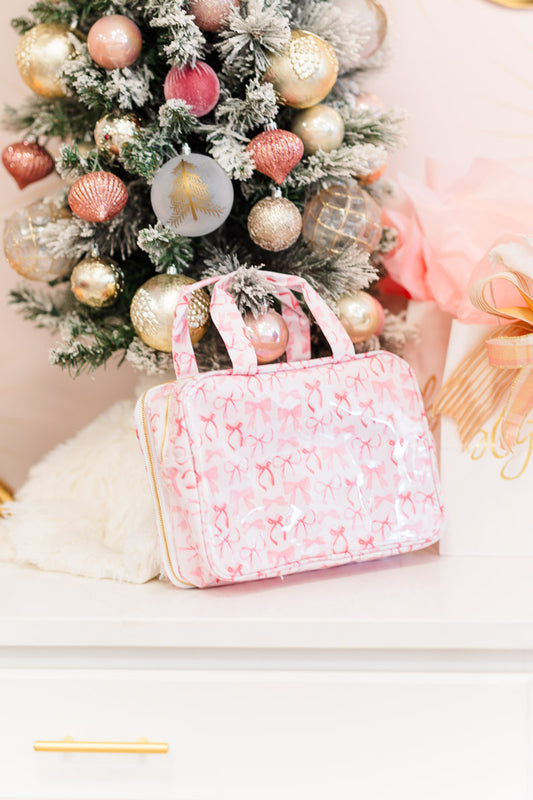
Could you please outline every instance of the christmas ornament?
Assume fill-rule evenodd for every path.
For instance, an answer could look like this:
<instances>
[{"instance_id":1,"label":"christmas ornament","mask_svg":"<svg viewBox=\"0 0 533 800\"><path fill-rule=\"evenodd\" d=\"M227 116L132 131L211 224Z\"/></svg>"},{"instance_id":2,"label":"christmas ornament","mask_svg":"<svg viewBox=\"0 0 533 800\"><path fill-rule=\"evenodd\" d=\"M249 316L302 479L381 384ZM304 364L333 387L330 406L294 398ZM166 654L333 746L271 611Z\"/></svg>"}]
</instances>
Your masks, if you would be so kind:
<instances>
[{"instance_id":1,"label":"christmas ornament","mask_svg":"<svg viewBox=\"0 0 533 800\"><path fill-rule=\"evenodd\" d=\"M374 0L350 0L350 13L354 12L361 25L362 30L367 34L367 40L360 55L360 60L365 60L372 56L381 46L386 38L388 25L386 13L382 5Z\"/></svg>"},{"instance_id":2,"label":"christmas ornament","mask_svg":"<svg viewBox=\"0 0 533 800\"><path fill-rule=\"evenodd\" d=\"M250 312L243 317L256 354L258 364L264 364L272 362L281 357L285 351L289 337L289 332L286 324L282 316L274 310L269 310L255 317Z\"/></svg>"},{"instance_id":3,"label":"christmas ornament","mask_svg":"<svg viewBox=\"0 0 533 800\"><path fill-rule=\"evenodd\" d=\"M34 142L24 141L9 145L2 151L2 161L6 169L14 178L20 189L45 177L54 170L54 160L45 148Z\"/></svg>"},{"instance_id":4,"label":"christmas ornament","mask_svg":"<svg viewBox=\"0 0 533 800\"><path fill-rule=\"evenodd\" d=\"M302 217L296 206L286 198L276 196L264 198L253 206L248 217L248 230L251 238L257 245L266 250L274 252L285 250L295 243L302 231Z\"/></svg>"},{"instance_id":5,"label":"christmas ornament","mask_svg":"<svg viewBox=\"0 0 533 800\"><path fill-rule=\"evenodd\" d=\"M73 33L70 29L63 25L55 23L43 23L32 28L21 37L16 53L16 61L19 72L25 83L37 94L50 99L65 97L65 92L60 82L59 74L66 61L74 52L74 46L68 37Z\"/></svg>"},{"instance_id":6,"label":"christmas ornament","mask_svg":"<svg viewBox=\"0 0 533 800\"><path fill-rule=\"evenodd\" d=\"M281 103L296 108L305 108L316 105L329 93L335 83L339 69L337 56L331 45L313 33L301 30L292 30L290 43L281 53L271 58L269 67L262 79L272 83Z\"/></svg>"},{"instance_id":7,"label":"christmas ornament","mask_svg":"<svg viewBox=\"0 0 533 800\"><path fill-rule=\"evenodd\" d=\"M9 502L12 502L14 499L14 495L12 489L0 479L0 517L1 519L4 515L2 511L2 506Z\"/></svg>"},{"instance_id":8,"label":"christmas ornament","mask_svg":"<svg viewBox=\"0 0 533 800\"><path fill-rule=\"evenodd\" d=\"M152 277L139 288L133 298L130 310L131 319L137 333L144 343L157 350L168 352L172 352L172 328L176 306L180 298L182 286L194 283L193 279L174 273L164 273ZM197 290L192 293L188 307L189 330L192 343L196 344L206 332L209 322L209 295L203 290Z\"/></svg>"},{"instance_id":9,"label":"christmas ornament","mask_svg":"<svg viewBox=\"0 0 533 800\"><path fill-rule=\"evenodd\" d=\"M373 184L383 176L387 168L387 161L374 170L369 174L362 176L358 178L360 184L365 186Z\"/></svg>"},{"instance_id":10,"label":"christmas ornament","mask_svg":"<svg viewBox=\"0 0 533 800\"><path fill-rule=\"evenodd\" d=\"M170 160L157 171L153 180L151 192L151 200L154 211L159 221L174 228L182 235L196 237L210 233L222 225L227 218L232 208L234 195L231 180L214 159L200 154L188 153Z\"/></svg>"},{"instance_id":11,"label":"christmas ornament","mask_svg":"<svg viewBox=\"0 0 533 800\"><path fill-rule=\"evenodd\" d=\"M384 321L384 310L380 303L371 295L363 291L358 291L352 294L344 294L337 302L338 317L353 343L358 343L364 341L373 335L379 335L383 329Z\"/></svg>"},{"instance_id":12,"label":"christmas ornament","mask_svg":"<svg viewBox=\"0 0 533 800\"><path fill-rule=\"evenodd\" d=\"M74 267L71 277L71 289L77 300L88 306L99 308L110 306L117 300L124 287L124 273L117 263L111 259L93 255L81 261Z\"/></svg>"},{"instance_id":13,"label":"christmas ornament","mask_svg":"<svg viewBox=\"0 0 533 800\"><path fill-rule=\"evenodd\" d=\"M94 138L98 149L118 155L122 146L133 141L137 135L139 130L139 121L133 114L117 115L110 114L103 117L97 122L94 131Z\"/></svg>"},{"instance_id":14,"label":"christmas ornament","mask_svg":"<svg viewBox=\"0 0 533 800\"><path fill-rule=\"evenodd\" d=\"M338 148L344 140L345 127L342 117L336 109L326 104L318 104L318 105L302 110L295 115L292 122L291 129L303 141L305 154L310 155L315 153L320 149L325 152L329 152Z\"/></svg>"},{"instance_id":15,"label":"christmas ornament","mask_svg":"<svg viewBox=\"0 0 533 800\"><path fill-rule=\"evenodd\" d=\"M193 15L196 24L202 31L209 32L216 32L224 27L228 16L232 8L240 6L240 0L192 0L189 4L188 13Z\"/></svg>"},{"instance_id":16,"label":"christmas ornament","mask_svg":"<svg viewBox=\"0 0 533 800\"><path fill-rule=\"evenodd\" d=\"M356 108L362 111L370 111L376 115L380 113L384 110L384 105L378 96L369 92L361 92L356 96L355 103Z\"/></svg>"},{"instance_id":17,"label":"christmas ornament","mask_svg":"<svg viewBox=\"0 0 533 800\"><path fill-rule=\"evenodd\" d=\"M77 179L73 184L68 195L68 203L75 215L89 222L102 222L111 220L121 212L127 203L128 195L126 186L122 180L112 173L101 171L86 174Z\"/></svg>"},{"instance_id":18,"label":"christmas ornament","mask_svg":"<svg viewBox=\"0 0 533 800\"><path fill-rule=\"evenodd\" d=\"M251 140L245 150L251 154L256 169L276 181L280 185L287 175L301 159L304 153L304 147L301 139L293 133L275 128L259 134Z\"/></svg>"},{"instance_id":19,"label":"christmas ornament","mask_svg":"<svg viewBox=\"0 0 533 800\"><path fill-rule=\"evenodd\" d=\"M334 185L322 190L308 202L303 215L303 237L312 244L326 249L333 254L339 254L347 245L355 244L370 253L378 246L382 233L381 209L369 194L359 187L356 181L352 180L346 185Z\"/></svg>"},{"instance_id":20,"label":"christmas ornament","mask_svg":"<svg viewBox=\"0 0 533 800\"><path fill-rule=\"evenodd\" d=\"M70 219L72 214L66 207L58 207L51 201L38 201L14 213L7 219L4 230L4 249L6 257L11 267L19 274L31 280L52 281L68 273L75 261L69 254L59 256L53 255L48 248L40 242L40 233L42 228L52 222Z\"/></svg>"},{"instance_id":21,"label":"christmas ornament","mask_svg":"<svg viewBox=\"0 0 533 800\"><path fill-rule=\"evenodd\" d=\"M198 117L208 114L217 104L220 93L220 82L215 72L207 63L197 60L195 66L186 66L182 68L173 67L166 76L164 84L164 95L166 100L175 99L180 99L186 102L191 108L191 113Z\"/></svg>"},{"instance_id":22,"label":"christmas ornament","mask_svg":"<svg viewBox=\"0 0 533 800\"><path fill-rule=\"evenodd\" d=\"M142 40L141 33L137 25L130 19L122 15L115 15L103 16L94 23L89 31L87 42L88 49L92 59L99 65L109 70L114 69L120 69L130 66L136 61L140 54L142 46Z\"/></svg>"}]
</instances>

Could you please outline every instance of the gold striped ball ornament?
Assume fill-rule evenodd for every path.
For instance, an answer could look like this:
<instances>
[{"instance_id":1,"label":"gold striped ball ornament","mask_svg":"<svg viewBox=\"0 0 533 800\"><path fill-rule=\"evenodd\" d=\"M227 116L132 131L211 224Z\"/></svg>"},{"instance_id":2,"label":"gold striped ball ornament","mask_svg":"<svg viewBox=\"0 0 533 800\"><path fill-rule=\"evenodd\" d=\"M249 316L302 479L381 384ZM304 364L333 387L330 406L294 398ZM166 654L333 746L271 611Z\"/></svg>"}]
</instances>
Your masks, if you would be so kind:
<instances>
[{"instance_id":1,"label":"gold striped ball ornament","mask_svg":"<svg viewBox=\"0 0 533 800\"><path fill-rule=\"evenodd\" d=\"M337 254L350 245L355 245L369 252L373 252L379 244L382 233L382 218L381 209L369 194L361 188L355 180L351 180L345 185L333 185L322 190L309 200L303 214L303 236L311 245L325 249L332 254Z\"/></svg>"},{"instance_id":2,"label":"gold striped ball ornament","mask_svg":"<svg viewBox=\"0 0 533 800\"><path fill-rule=\"evenodd\" d=\"M32 28L21 37L16 53L16 61L19 72L23 80L36 94L51 99L61 98L65 97L65 92L60 79L60 73L65 63L76 51L70 37L73 31L64 25L56 23L42 23Z\"/></svg>"},{"instance_id":3,"label":"gold striped ball ornament","mask_svg":"<svg viewBox=\"0 0 533 800\"><path fill-rule=\"evenodd\" d=\"M7 219L4 230L4 249L6 257L10 265L18 274L30 280L50 282L67 274L75 261L69 253L62 255L54 255L46 244L41 241L41 231L46 225L71 219L71 212L63 206L57 206L54 202L44 200L33 203L22 209L15 212Z\"/></svg>"},{"instance_id":4,"label":"gold striped ball ornament","mask_svg":"<svg viewBox=\"0 0 533 800\"><path fill-rule=\"evenodd\" d=\"M302 229L302 217L297 207L286 198L276 196L264 198L253 206L248 217L248 230L251 238L255 244L264 249L273 252L278 252L286 249L293 245L299 237Z\"/></svg>"},{"instance_id":5,"label":"gold striped ball ornament","mask_svg":"<svg viewBox=\"0 0 533 800\"><path fill-rule=\"evenodd\" d=\"M141 286L134 295L130 309L130 316L136 332L143 342L154 349L165 352L172 352L172 330L176 306L180 299L182 286L196 282L182 274L164 273L152 277ZM209 295L201 288L192 293L187 312L191 340L194 345L202 338L208 327L210 318L209 309L210 302Z\"/></svg>"},{"instance_id":6,"label":"gold striped ball ornament","mask_svg":"<svg viewBox=\"0 0 533 800\"><path fill-rule=\"evenodd\" d=\"M111 259L98 256L91 256L84 259L75 266L71 275L71 289L77 300L86 305L96 308L104 308L114 304L124 289L124 273L117 263Z\"/></svg>"},{"instance_id":7,"label":"gold striped ball ornament","mask_svg":"<svg viewBox=\"0 0 533 800\"><path fill-rule=\"evenodd\" d=\"M331 45L317 35L304 30L292 30L290 42L284 50L270 59L270 66L263 76L263 80L272 83L277 94L280 103L295 108L308 108L321 102L331 90L337 79L339 64L335 51Z\"/></svg>"}]
</instances>

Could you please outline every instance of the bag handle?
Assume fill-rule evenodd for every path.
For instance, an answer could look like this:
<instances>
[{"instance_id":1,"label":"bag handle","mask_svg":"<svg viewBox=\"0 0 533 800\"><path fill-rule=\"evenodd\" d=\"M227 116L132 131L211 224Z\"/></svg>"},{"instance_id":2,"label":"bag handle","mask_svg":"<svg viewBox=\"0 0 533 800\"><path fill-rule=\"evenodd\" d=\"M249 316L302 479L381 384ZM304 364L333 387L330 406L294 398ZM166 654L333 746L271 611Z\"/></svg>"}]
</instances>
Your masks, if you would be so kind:
<instances>
[{"instance_id":1,"label":"bag handle","mask_svg":"<svg viewBox=\"0 0 533 800\"><path fill-rule=\"evenodd\" d=\"M198 369L188 330L187 308L192 292L211 284L216 283L211 302L211 317L225 344L232 362L234 374L255 374L258 368L256 354L243 319L227 288L235 273L222 276L216 276L182 288L180 300L176 309L173 330L173 356L176 375L181 378L197 374ZM331 348L335 360L346 360L354 356L353 345L339 320L314 289L302 278L292 275L262 271L262 276L266 278L272 286L272 293L280 299L291 335L287 351L288 361L303 360L310 358L309 322L290 289L302 291L309 309L322 329Z\"/></svg>"}]
</instances>

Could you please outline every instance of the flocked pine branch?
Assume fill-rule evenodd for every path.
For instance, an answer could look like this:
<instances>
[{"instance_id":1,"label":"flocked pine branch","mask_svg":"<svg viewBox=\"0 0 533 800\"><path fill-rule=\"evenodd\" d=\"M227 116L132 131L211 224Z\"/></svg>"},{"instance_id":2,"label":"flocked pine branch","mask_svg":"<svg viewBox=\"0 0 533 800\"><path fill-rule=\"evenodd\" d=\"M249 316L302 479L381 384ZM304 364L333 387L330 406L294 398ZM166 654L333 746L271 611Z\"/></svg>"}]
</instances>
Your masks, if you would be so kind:
<instances>
[{"instance_id":1,"label":"flocked pine branch","mask_svg":"<svg viewBox=\"0 0 533 800\"><path fill-rule=\"evenodd\" d=\"M204 55L205 38L200 30L195 24L193 16L187 13L188 4L187 0L145 0L146 11L150 13L149 24L159 32L163 51L168 62L173 66L180 68L188 64L193 64Z\"/></svg>"},{"instance_id":2,"label":"flocked pine branch","mask_svg":"<svg viewBox=\"0 0 533 800\"><path fill-rule=\"evenodd\" d=\"M87 26L105 14L123 14L138 21L138 15L144 0L86 0L82 2L78 0L39 0L28 7L28 16L21 16L11 20L11 25L20 33L24 33L29 30L35 25L41 23L59 23L74 28Z\"/></svg>"},{"instance_id":3,"label":"flocked pine branch","mask_svg":"<svg viewBox=\"0 0 533 800\"><path fill-rule=\"evenodd\" d=\"M306 242L296 244L287 254L279 253L274 263L274 268L281 271L289 271L304 278L332 306L343 294L365 289L371 286L379 276L378 268L371 262L369 254L354 245L348 247L338 255L330 254L326 249L311 248Z\"/></svg>"},{"instance_id":4,"label":"flocked pine branch","mask_svg":"<svg viewBox=\"0 0 533 800\"><path fill-rule=\"evenodd\" d=\"M214 158L230 177L235 180L248 181L254 173L254 164L250 154L246 151L247 137L233 130L230 126L204 125L203 132L206 137L207 149L212 158Z\"/></svg>"},{"instance_id":5,"label":"flocked pine branch","mask_svg":"<svg viewBox=\"0 0 533 800\"><path fill-rule=\"evenodd\" d=\"M67 92L76 96L83 105L101 115L117 110L130 111L143 108L151 98L150 82L155 77L145 62L121 69L107 70L97 65L89 55L87 45L72 35L71 39L76 51L76 55L66 61L61 71L61 78Z\"/></svg>"},{"instance_id":6,"label":"flocked pine branch","mask_svg":"<svg viewBox=\"0 0 533 800\"><path fill-rule=\"evenodd\" d=\"M60 100L49 100L36 97L25 100L19 109L5 106L1 123L3 128L19 131L25 131L27 135L51 137L56 137L63 139L70 137L81 140L85 137L88 129L92 130L98 119L98 115L90 112L73 98L67 98Z\"/></svg>"},{"instance_id":7,"label":"flocked pine branch","mask_svg":"<svg viewBox=\"0 0 533 800\"><path fill-rule=\"evenodd\" d=\"M364 176L371 173L386 160L387 154L385 148L379 145L367 144L363 144L356 146L341 145L338 149L326 153L320 150L315 154L303 159L289 174L285 180L285 185L289 187L300 187L319 182L328 183L339 181L346 181L359 176Z\"/></svg>"},{"instance_id":8,"label":"flocked pine branch","mask_svg":"<svg viewBox=\"0 0 533 800\"><path fill-rule=\"evenodd\" d=\"M215 118L218 124L227 126L235 132L244 133L253 129L263 127L275 120L278 112L276 95L272 84L268 82L262 83L258 77L254 77L245 86L244 98L232 97L227 91L218 104L215 111Z\"/></svg>"},{"instance_id":9,"label":"flocked pine branch","mask_svg":"<svg viewBox=\"0 0 533 800\"><path fill-rule=\"evenodd\" d=\"M128 362L135 369L149 376L163 375L171 371L173 366L172 354L156 350L145 344L138 336L134 336L126 351L125 357Z\"/></svg>"},{"instance_id":10,"label":"flocked pine branch","mask_svg":"<svg viewBox=\"0 0 533 800\"><path fill-rule=\"evenodd\" d=\"M399 355L403 353L408 342L416 339L419 332L417 326L407 321L407 315L405 310L396 315L385 308L385 321L383 330L380 336L380 343L383 348Z\"/></svg>"},{"instance_id":11,"label":"flocked pine branch","mask_svg":"<svg viewBox=\"0 0 533 800\"><path fill-rule=\"evenodd\" d=\"M352 145L363 143L382 145L389 149L399 149L405 145L404 127L406 119L406 114L402 109L394 108L389 111L378 113L371 110L360 110L344 104L339 104L338 109L343 119L345 127L345 133L344 140L347 145Z\"/></svg>"},{"instance_id":12,"label":"flocked pine branch","mask_svg":"<svg viewBox=\"0 0 533 800\"><path fill-rule=\"evenodd\" d=\"M171 266L176 267L179 273L187 273L194 257L194 250L190 239L179 234L173 229L158 222L156 225L141 229L138 234L137 241L138 247L148 254L157 271L164 271Z\"/></svg>"},{"instance_id":13,"label":"flocked pine branch","mask_svg":"<svg viewBox=\"0 0 533 800\"><path fill-rule=\"evenodd\" d=\"M280 0L242 0L241 6L233 8L228 18L226 27L220 34L220 40L216 46L223 64L223 70L226 74L236 76L240 81L246 75L265 72L269 65L269 59L274 55L280 53L290 40L290 25Z\"/></svg>"},{"instance_id":14,"label":"flocked pine branch","mask_svg":"<svg viewBox=\"0 0 533 800\"><path fill-rule=\"evenodd\" d=\"M36 327L46 329L53 333L57 333L65 308L65 288L45 290L29 284L29 281L20 284L10 291L8 301L24 319L32 322Z\"/></svg>"}]
</instances>

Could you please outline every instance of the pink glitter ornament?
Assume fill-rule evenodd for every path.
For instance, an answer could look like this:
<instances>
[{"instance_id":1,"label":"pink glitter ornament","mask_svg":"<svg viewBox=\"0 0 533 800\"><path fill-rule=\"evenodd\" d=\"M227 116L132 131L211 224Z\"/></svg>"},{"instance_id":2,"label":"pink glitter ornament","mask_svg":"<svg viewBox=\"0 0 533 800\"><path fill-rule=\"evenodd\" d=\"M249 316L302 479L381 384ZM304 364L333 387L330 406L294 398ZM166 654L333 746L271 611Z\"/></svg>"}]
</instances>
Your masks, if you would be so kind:
<instances>
[{"instance_id":1,"label":"pink glitter ornament","mask_svg":"<svg viewBox=\"0 0 533 800\"><path fill-rule=\"evenodd\" d=\"M188 11L194 16L196 25L203 31L208 32L216 32L224 27L228 16L232 8L240 6L240 0L191 0Z\"/></svg>"},{"instance_id":2,"label":"pink glitter ornament","mask_svg":"<svg viewBox=\"0 0 533 800\"><path fill-rule=\"evenodd\" d=\"M68 198L69 206L75 215L89 222L102 222L111 220L122 211L128 201L128 192L126 186L122 180L112 173L99 171L83 175L75 181L70 190Z\"/></svg>"},{"instance_id":3,"label":"pink glitter ornament","mask_svg":"<svg viewBox=\"0 0 533 800\"><path fill-rule=\"evenodd\" d=\"M220 93L220 83L214 70L205 62L197 61L195 67L187 66L181 69L174 67L167 74L164 84L165 100L176 99L184 100L191 108L193 114L198 117L208 114L217 104Z\"/></svg>"},{"instance_id":4,"label":"pink glitter ornament","mask_svg":"<svg viewBox=\"0 0 533 800\"><path fill-rule=\"evenodd\" d=\"M258 365L272 362L281 357L285 351L288 343L289 333L287 326L282 316L274 310L268 310L255 318L253 314L249 313L245 315L244 320L254 348L256 353Z\"/></svg>"},{"instance_id":5,"label":"pink glitter ornament","mask_svg":"<svg viewBox=\"0 0 533 800\"><path fill-rule=\"evenodd\" d=\"M93 24L88 35L87 42L89 53L95 62L106 69L121 69L134 63L140 55L142 44L141 32L136 24L130 19L122 15L110 15L101 18Z\"/></svg>"},{"instance_id":6,"label":"pink glitter ornament","mask_svg":"<svg viewBox=\"0 0 533 800\"><path fill-rule=\"evenodd\" d=\"M276 128L272 130L268 130L255 136L247 146L245 150L251 154L256 169L276 181L280 185L289 173L300 161L304 153L304 145L301 139L294 133Z\"/></svg>"}]
</instances>

